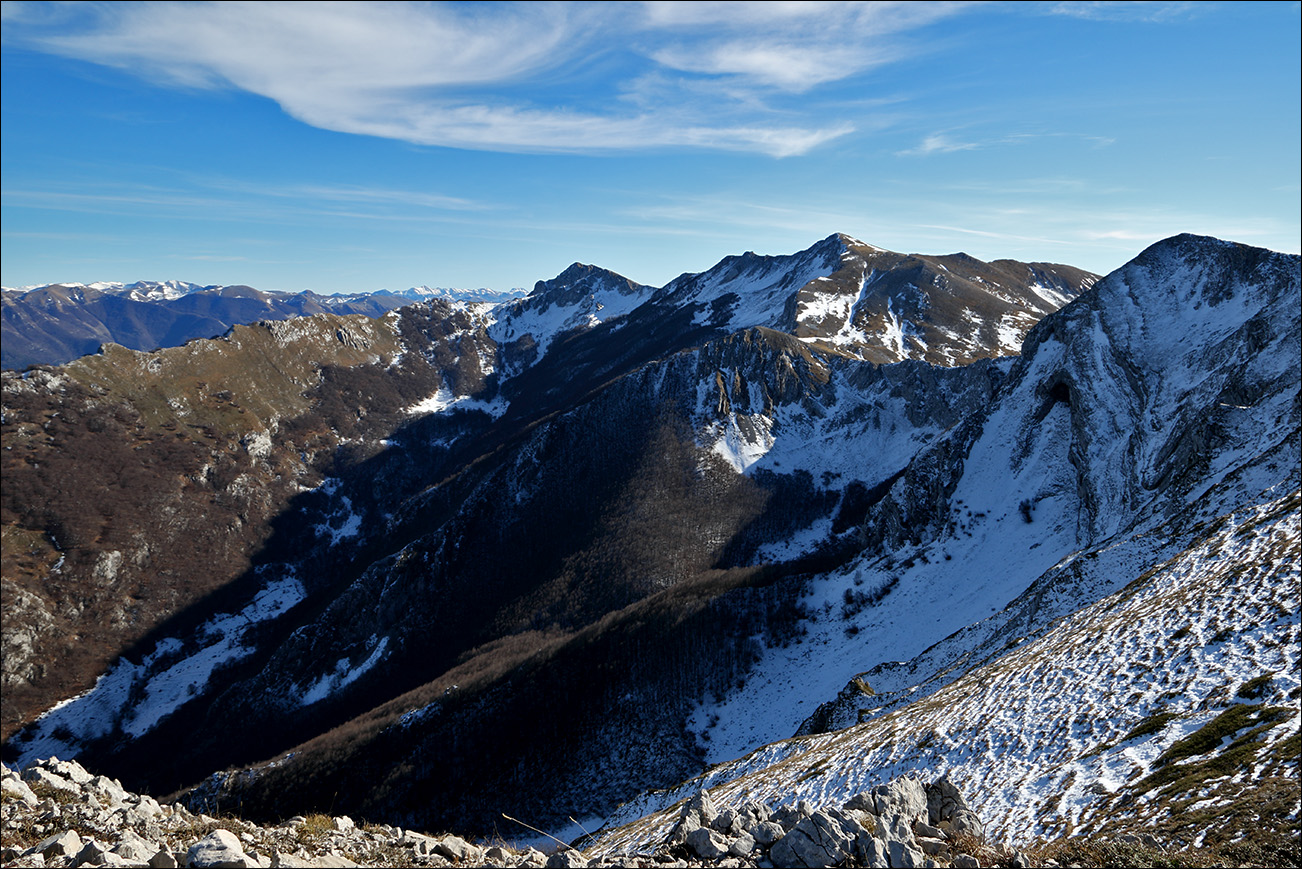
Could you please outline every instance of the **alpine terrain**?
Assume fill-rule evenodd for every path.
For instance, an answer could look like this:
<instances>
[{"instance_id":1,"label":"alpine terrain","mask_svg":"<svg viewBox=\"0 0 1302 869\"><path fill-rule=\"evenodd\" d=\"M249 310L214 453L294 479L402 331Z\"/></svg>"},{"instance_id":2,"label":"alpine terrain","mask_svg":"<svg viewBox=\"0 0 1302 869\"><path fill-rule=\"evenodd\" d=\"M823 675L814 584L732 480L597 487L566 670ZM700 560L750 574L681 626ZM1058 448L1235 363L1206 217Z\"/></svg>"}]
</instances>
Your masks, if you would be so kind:
<instances>
[{"instance_id":1,"label":"alpine terrain","mask_svg":"<svg viewBox=\"0 0 1302 869\"><path fill-rule=\"evenodd\" d=\"M439 298L467 301L500 302L515 297L519 293L418 287L401 291L328 295L261 291L245 286L205 286L179 281L142 281L131 283L58 284L21 288L3 288L0 303L5 341L0 353L0 366L19 369L35 364L58 364L97 351L103 343L116 343L139 351L179 345L191 339L217 336L234 325L328 312L377 316L415 301Z\"/></svg>"},{"instance_id":2,"label":"alpine terrain","mask_svg":"<svg viewBox=\"0 0 1302 869\"><path fill-rule=\"evenodd\" d=\"M1251 828L1297 837L1302 716L1299 543L1302 394L1299 257L1186 234L1157 243L1104 279L1065 265L898 254L837 234L791 256L739 255L656 288L580 263L515 300L433 298L373 316L331 312L231 327L223 336L145 353L108 343L95 356L3 374L3 732L6 763L23 767L57 755L140 791L269 823L329 811L388 825L529 840L506 814L605 856L655 852L724 812L763 814L793 800L892 817L878 797L903 778L960 790L989 838L1141 829L1183 843L1231 841Z\"/></svg>"}]
</instances>

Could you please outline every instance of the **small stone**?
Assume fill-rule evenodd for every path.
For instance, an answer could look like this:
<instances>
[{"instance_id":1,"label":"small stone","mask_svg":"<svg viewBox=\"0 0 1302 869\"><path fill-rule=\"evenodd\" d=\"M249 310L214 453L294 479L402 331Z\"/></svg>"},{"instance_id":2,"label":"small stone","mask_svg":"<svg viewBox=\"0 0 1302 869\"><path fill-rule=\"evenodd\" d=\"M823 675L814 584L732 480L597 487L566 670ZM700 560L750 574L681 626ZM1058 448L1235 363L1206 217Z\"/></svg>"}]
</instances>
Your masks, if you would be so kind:
<instances>
[{"instance_id":1,"label":"small stone","mask_svg":"<svg viewBox=\"0 0 1302 869\"><path fill-rule=\"evenodd\" d=\"M961 853L954 856L952 863L953 869L981 869L980 861L976 857L963 853Z\"/></svg>"},{"instance_id":2,"label":"small stone","mask_svg":"<svg viewBox=\"0 0 1302 869\"><path fill-rule=\"evenodd\" d=\"M427 852L431 852L435 841L433 837L426 836L409 830L404 830L396 841L396 844L401 847L416 848L421 846L425 847Z\"/></svg>"},{"instance_id":3,"label":"small stone","mask_svg":"<svg viewBox=\"0 0 1302 869\"><path fill-rule=\"evenodd\" d=\"M527 866L540 867L546 866L547 857L543 852L531 847L526 850L522 856L522 864Z\"/></svg>"},{"instance_id":4,"label":"small stone","mask_svg":"<svg viewBox=\"0 0 1302 869\"><path fill-rule=\"evenodd\" d=\"M4 776L4 780L0 782L0 793L4 794L6 798L20 801L29 806L39 805L40 800L31 789L28 784L13 774Z\"/></svg>"}]
</instances>

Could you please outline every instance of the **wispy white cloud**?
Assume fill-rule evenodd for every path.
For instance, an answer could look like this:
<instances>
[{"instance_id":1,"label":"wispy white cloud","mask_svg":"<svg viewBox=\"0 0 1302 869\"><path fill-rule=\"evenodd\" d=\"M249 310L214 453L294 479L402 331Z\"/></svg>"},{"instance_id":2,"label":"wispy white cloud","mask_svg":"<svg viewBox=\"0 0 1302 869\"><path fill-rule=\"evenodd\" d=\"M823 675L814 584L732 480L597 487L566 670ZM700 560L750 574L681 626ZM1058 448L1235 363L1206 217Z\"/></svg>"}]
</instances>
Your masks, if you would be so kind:
<instances>
[{"instance_id":1,"label":"wispy white cloud","mask_svg":"<svg viewBox=\"0 0 1302 869\"><path fill-rule=\"evenodd\" d=\"M529 152L609 152L634 148L679 147L759 152L779 157L802 154L854 130L856 124L810 99L775 113L767 100L816 90L919 52L910 35L965 8L958 3L661 3L635 4L191 3L90 4L63 11L61 22L34 24L22 6L6 13L6 38L41 49L125 70L160 84L198 89L233 88L269 98L298 120L324 129L460 148ZM710 81L715 88L672 87L679 99L620 99L638 90L638 80L658 73L681 82Z\"/></svg>"},{"instance_id":2,"label":"wispy white cloud","mask_svg":"<svg viewBox=\"0 0 1302 869\"><path fill-rule=\"evenodd\" d=\"M956 140L946 133L937 133L926 136L918 146L896 152L896 156L922 156L984 149L1002 145L1019 145L1045 139L1063 139L1083 141L1093 148L1107 147L1115 143L1115 137L1065 132L1034 132L1032 133L1016 133L998 136L978 141L964 141Z\"/></svg>"},{"instance_id":3,"label":"wispy white cloud","mask_svg":"<svg viewBox=\"0 0 1302 869\"><path fill-rule=\"evenodd\" d=\"M9 207L102 214L132 214L149 213L190 220L213 221L221 220L312 221L325 215L363 220L455 220L468 213L494 211L497 205L417 190L410 191L358 186L294 184L280 185L236 181L231 179L179 176L177 186L118 183L97 186L80 183L76 185L4 188L0 193Z\"/></svg>"},{"instance_id":4,"label":"wispy white cloud","mask_svg":"<svg viewBox=\"0 0 1302 869\"><path fill-rule=\"evenodd\" d=\"M644 3L647 25L665 32L669 43L651 52L655 60L667 67L687 72L734 76L793 92L804 92L820 84L844 79L881 65L916 55L921 49L907 39L907 34L958 12L970 4L894 2L858 3L802 2L728 3L670 3ZM691 36L678 35L682 30L691 30Z\"/></svg>"},{"instance_id":5,"label":"wispy white cloud","mask_svg":"<svg viewBox=\"0 0 1302 869\"><path fill-rule=\"evenodd\" d=\"M1049 4L1047 8L1051 14L1098 20L1125 22L1150 22L1157 23L1188 18L1206 11L1207 3L1197 3L1178 0L1171 2L1164 0L1071 0L1071 2L1060 2Z\"/></svg>"},{"instance_id":6,"label":"wispy white cloud","mask_svg":"<svg viewBox=\"0 0 1302 869\"><path fill-rule=\"evenodd\" d=\"M913 148L895 152L901 156L925 156L935 154L980 149L981 145L974 142L955 141L945 134L933 134L925 137L919 145Z\"/></svg>"}]
</instances>

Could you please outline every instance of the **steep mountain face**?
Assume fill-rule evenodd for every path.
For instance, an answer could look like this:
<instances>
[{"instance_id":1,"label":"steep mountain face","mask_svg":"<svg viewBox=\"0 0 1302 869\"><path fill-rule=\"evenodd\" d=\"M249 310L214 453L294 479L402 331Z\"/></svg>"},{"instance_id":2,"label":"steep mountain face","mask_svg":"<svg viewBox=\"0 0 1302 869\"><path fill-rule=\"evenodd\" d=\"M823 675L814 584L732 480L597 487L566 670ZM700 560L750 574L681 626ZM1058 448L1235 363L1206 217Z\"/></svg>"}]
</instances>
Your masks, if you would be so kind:
<instances>
[{"instance_id":1,"label":"steep mountain face","mask_svg":"<svg viewBox=\"0 0 1302 869\"><path fill-rule=\"evenodd\" d=\"M826 351L840 352L880 364L916 359L951 367L994 355L1016 355L1027 330L1044 315L1059 308L1093 283L1095 276L1070 266L1002 261L984 263L963 253L937 257L899 254L871 246L849 236L836 235L794 257L762 257L751 253L729 258L702 275L685 275L668 284L660 294L661 304L693 305L701 318L722 329L761 325L787 332Z\"/></svg>"},{"instance_id":2,"label":"steep mountain face","mask_svg":"<svg viewBox=\"0 0 1302 869\"><path fill-rule=\"evenodd\" d=\"M640 792L674 785L718 761L707 782L764 795L768 785L849 792L910 768L954 769L981 778L995 825L1100 823L1128 800L1171 805L1169 750L1226 712L1254 726L1249 780L1297 774L1286 747L1299 721L1270 709L1297 700L1296 565L1299 407L1298 258L1186 235L1158 244L1101 282L1063 267L891 254L836 235L791 257L741 256L653 289L578 263L522 300L488 310L428 304L373 320L312 318L130 359L157 379L133 389L102 356L5 382L5 460L46 467L68 408L140 407L138 452L155 451L167 423L200 411L200 382L223 385L232 398L199 465L239 454L226 421L251 416L270 434L269 468L252 462L241 485L193 490L241 517L235 550L204 549L227 572L97 658L76 687L31 689L11 729L103 675L92 690L12 735L6 749L22 757L81 753L89 765L164 791L236 765L248 771L207 781L199 793L269 816L321 808L422 826L488 830L502 811L545 822L605 815ZM28 643L91 623L65 602L90 587L103 551L121 552L121 571L137 570L140 550L164 558L144 521L120 530L115 520L65 552L36 495L12 501L6 465L6 534L26 534L30 564L6 567L6 616L22 595ZM309 322L293 364L250 336ZM206 347L220 360L235 346L250 355L177 376L179 361ZM615 821L667 806L686 792L670 790L634 801ZM1000 334L1027 333L1021 358L1003 357ZM279 393L247 372L262 366L285 378ZM59 556L69 588L44 591ZM14 686L37 686L39 673L14 670ZM1032 319L1082 290L1076 301L1028 326ZM244 505L272 491L262 514ZM101 580L106 598L127 586Z\"/></svg>"},{"instance_id":3,"label":"steep mountain face","mask_svg":"<svg viewBox=\"0 0 1302 869\"><path fill-rule=\"evenodd\" d=\"M359 314L375 317L413 302L437 299L454 302L498 303L512 296L504 293L417 288L405 291L327 295L312 293L263 292L244 286L204 286L178 281L141 283L58 284L22 290L5 288L2 297L3 348L0 363L5 369L18 369L37 364L59 364L97 351L103 343L115 343L138 351L177 346L191 340L220 335L232 326L329 312L342 315Z\"/></svg>"},{"instance_id":4,"label":"steep mountain face","mask_svg":"<svg viewBox=\"0 0 1302 869\"><path fill-rule=\"evenodd\" d=\"M746 687L702 705L694 718L718 766L682 788L649 796L621 809L599 849L643 848L673 820L655 812L703 786L725 801L789 794L851 794L908 769L925 768L986 786L975 808L997 834L1028 825L1050 834L1131 825L1193 840L1266 825L1295 836L1299 716L1299 474L1300 394L1299 259L1213 240L1183 236L1156 245L1033 330L992 404L919 453L858 528L865 547L843 566L811 580L802 605L824 617L812 622L801 646L769 651L748 675ZM736 757L794 730L806 736Z\"/></svg>"}]
</instances>

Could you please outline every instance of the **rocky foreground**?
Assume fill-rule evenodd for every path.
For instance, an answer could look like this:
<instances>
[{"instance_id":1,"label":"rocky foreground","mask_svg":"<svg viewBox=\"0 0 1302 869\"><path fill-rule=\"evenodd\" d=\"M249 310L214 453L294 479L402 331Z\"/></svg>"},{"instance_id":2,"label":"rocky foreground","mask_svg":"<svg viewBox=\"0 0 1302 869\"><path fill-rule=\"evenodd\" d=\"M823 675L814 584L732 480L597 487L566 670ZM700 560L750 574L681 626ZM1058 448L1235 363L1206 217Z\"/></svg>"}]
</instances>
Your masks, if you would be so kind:
<instances>
[{"instance_id":1,"label":"rocky foreground","mask_svg":"<svg viewBox=\"0 0 1302 869\"><path fill-rule=\"evenodd\" d=\"M78 763L51 758L19 771L0 766L2 847L0 861L4 866L275 867L429 866L576 867L599 866L822 867L977 867L984 864L1026 865L1016 852L981 845L981 823L952 784L945 780L929 784L906 777L858 795L843 805L818 808L806 801L773 809L759 803L719 808L704 790L688 801L668 839L650 855L592 855L558 842L552 853L470 843L454 835L432 836L381 824L359 826L347 817L298 816L276 826L260 826L231 817L217 818L126 791L118 781L86 772Z\"/></svg>"}]
</instances>

